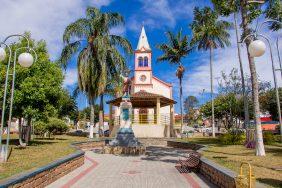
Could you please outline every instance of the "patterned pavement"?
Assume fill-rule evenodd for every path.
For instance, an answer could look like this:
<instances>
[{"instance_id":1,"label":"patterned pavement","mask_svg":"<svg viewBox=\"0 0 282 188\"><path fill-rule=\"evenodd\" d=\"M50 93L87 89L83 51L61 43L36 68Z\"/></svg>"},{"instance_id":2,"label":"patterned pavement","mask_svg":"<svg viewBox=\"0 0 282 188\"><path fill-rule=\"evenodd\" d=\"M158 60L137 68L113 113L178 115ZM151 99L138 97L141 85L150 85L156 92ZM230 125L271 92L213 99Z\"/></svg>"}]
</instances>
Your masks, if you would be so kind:
<instances>
[{"instance_id":1,"label":"patterned pavement","mask_svg":"<svg viewBox=\"0 0 282 188\"><path fill-rule=\"evenodd\" d=\"M147 155L141 156L118 156L107 154L101 154L90 151L86 151L85 164L72 172L49 185L48 188L66 188L70 187L77 188L89 188L93 187L98 188L183 188L198 188L213 187L202 179L203 178L193 173L181 173L176 169L178 159L187 154L188 150L179 150L171 148L156 146L147 147Z\"/></svg>"}]
</instances>

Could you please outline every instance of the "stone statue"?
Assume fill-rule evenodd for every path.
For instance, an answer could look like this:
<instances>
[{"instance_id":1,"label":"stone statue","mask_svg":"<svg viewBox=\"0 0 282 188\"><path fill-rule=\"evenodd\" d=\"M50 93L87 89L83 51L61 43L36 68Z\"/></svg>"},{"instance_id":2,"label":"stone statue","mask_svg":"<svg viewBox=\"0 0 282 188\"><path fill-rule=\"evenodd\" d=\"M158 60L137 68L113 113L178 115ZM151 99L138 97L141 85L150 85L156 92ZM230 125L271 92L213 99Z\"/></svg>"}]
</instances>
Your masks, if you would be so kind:
<instances>
[{"instance_id":1,"label":"stone statue","mask_svg":"<svg viewBox=\"0 0 282 188\"><path fill-rule=\"evenodd\" d=\"M129 75L131 71L128 69L124 71L124 77L122 74L121 76L123 80L123 96L128 96L130 94L131 86L131 78L130 80Z\"/></svg>"},{"instance_id":2,"label":"stone statue","mask_svg":"<svg viewBox=\"0 0 282 188\"><path fill-rule=\"evenodd\" d=\"M124 77L122 74L121 76L123 79L123 93L122 100L120 104L120 127L117 133L116 138L109 143L110 148L111 147L117 146L128 147L136 147L141 146L140 141L139 143L137 139L134 135L134 133L132 129L132 122L131 118L132 114L132 104L130 100L131 79L129 78L130 70L129 71L128 69L124 71Z\"/></svg>"}]
</instances>

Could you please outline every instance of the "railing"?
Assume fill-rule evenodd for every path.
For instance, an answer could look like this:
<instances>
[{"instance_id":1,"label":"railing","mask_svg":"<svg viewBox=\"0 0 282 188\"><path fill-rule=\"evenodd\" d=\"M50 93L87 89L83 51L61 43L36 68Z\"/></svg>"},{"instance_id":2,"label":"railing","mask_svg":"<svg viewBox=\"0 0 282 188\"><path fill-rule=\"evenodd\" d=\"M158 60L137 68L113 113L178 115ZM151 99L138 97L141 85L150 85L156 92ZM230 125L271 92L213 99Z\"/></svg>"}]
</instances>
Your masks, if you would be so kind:
<instances>
[{"instance_id":1,"label":"railing","mask_svg":"<svg viewBox=\"0 0 282 188\"><path fill-rule=\"evenodd\" d=\"M156 124L157 122L157 115L153 114L133 114L131 117L132 123L135 124Z\"/></svg>"},{"instance_id":2,"label":"railing","mask_svg":"<svg viewBox=\"0 0 282 188\"><path fill-rule=\"evenodd\" d=\"M157 115L155 114L132 114L130 118L132 122L132 124L139 125L157 125ZM170 123L170 116L166 114L161 114L160 117L160 124L163 125L169 125ZM118 116L117 115L114 119L114 126L119 125L120 123L120 117Z\"/></svg>"}]
</instances>

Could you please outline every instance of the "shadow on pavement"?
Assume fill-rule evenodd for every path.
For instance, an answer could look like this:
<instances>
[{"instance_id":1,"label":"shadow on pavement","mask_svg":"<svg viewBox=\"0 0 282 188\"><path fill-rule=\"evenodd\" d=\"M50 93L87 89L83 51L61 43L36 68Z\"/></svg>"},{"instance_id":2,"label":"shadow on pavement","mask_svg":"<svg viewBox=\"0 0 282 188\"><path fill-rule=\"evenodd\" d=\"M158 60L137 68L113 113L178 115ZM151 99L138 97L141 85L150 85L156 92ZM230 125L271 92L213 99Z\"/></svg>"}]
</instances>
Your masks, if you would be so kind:
<instances>
[{"instance_id":1,"label":"shadow on pavement","mask_svg":"<svg viewBox=\"0 0 282 188\"><path fill-rule=\"evenodd\" d=\"M258 181L264 184L270 185L272 188L272 186L275 187L282 187L282 181L281 180L266 178L257 178Z\"/></svg>"},{"instance_id":2,"label":"shadow on pavement","mask_svg":"<svg viewBox=\"0 0 282 188\"><path fill-rule=\"evenodd\" d=\"M193 150L188 150L182 149L172 148L157 146L150 146L146 147L146 156L142 157L141 156L141 160L155 161L159 161L169 163L177 163L179 159L184 157L187 156L188 153L192 151Z\"/></svg>"}]
</instances>

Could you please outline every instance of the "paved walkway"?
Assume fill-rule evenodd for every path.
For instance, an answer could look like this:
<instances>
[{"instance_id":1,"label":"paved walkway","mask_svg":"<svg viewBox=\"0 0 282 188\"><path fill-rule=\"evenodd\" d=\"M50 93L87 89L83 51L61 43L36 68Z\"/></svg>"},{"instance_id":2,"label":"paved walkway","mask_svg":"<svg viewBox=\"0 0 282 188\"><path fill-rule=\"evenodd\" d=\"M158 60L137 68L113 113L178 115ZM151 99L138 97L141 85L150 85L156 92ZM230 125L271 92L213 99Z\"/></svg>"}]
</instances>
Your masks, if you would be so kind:
<instances>
[{"instance_id":1,"label":"paved walkway","mask_svg":"<svg viewBox=\"0 0 282 188\"><path fill-rule=\"evenodd\" d=\"M148 155L135 157L135 156L126 157L124 156L117 156L106 154L99 154L92 151L87 151L86 154L85 164L81 167L56 181L48 186L50 188L65 188L69 187L78 188L86 188L90 187L101 188L188 188L186 187L198 188L213 187L204 181L197 175L193 173L179 173L176 167L176 164L179 158L184 156L187 151L164 147L156 146L147 147Z\"/></svg>"}]
</instances>

